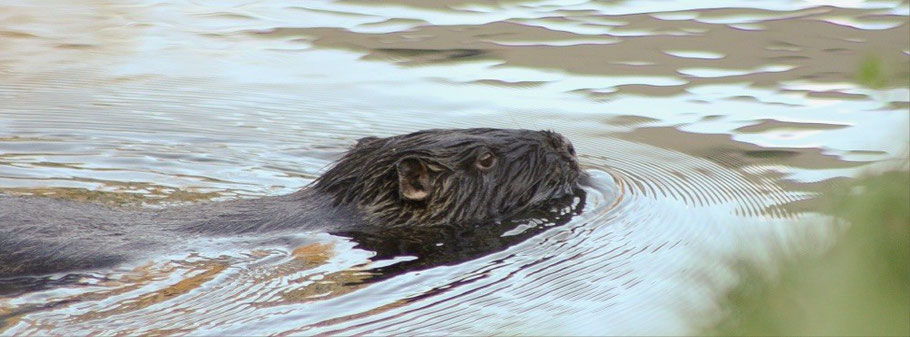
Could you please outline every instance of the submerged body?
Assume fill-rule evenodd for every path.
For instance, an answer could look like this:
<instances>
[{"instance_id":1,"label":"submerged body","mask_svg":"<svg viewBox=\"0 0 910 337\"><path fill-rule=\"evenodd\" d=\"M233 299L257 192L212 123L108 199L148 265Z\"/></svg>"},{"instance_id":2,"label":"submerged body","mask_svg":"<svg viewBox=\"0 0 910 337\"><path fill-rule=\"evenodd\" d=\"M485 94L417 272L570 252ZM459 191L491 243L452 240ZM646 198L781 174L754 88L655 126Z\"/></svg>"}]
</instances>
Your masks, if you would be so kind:
<instances>
[{"instance_id":1,"label":"submerged body","mask_svg":"<svg viewBox=\"0 0 910 337\"><path fill-rule=\"evenodd\" d=\"M477 226L503 220L573 194L582 175L571 144L561 135L547 131L484 129L430 130L386 138L365 137L312 184L297 192L282 196L208 203L162 209L121 209L92 204L38 197L0 196L0 278L82 270L110 266L176 247L194 237L233 236L287 231L380 232L390 229L420 228L425 229Z\"/></svg>"},{"instance_id":2,"label":"submerged body","mask_svg":"<svg viewBox=\"0 0 910 337\"><path fill-rule=\"evenodd\" d=\"M96 204L40 197L0 196L0 277L44 274L58 272L83 270L114 265L153 254L165 252L195 237L212 236L226 236L282 228L302 230L318 229L326 220L328 212L319 212L310 207L297 207L299 202L307 202L295 194L257 199L207 203L162 209L115 208Z\"/></svg>"}]
</instances>

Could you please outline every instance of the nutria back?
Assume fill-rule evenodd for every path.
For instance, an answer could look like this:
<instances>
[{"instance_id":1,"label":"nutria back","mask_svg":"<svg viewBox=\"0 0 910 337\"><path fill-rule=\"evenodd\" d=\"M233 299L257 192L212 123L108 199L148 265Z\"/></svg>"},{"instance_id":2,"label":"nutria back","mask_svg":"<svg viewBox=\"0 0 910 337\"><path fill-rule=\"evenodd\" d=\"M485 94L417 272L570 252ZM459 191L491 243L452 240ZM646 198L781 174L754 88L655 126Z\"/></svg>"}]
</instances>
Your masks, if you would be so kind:
<instances>
[{"instance_id":1,"label":"nutria back","mask_svg":"<svg viewBox=\"0 0 910 337\"><path fill-rule=\"evenodd\" d=\"M574 194L581 175L572 144L558 133L546 131L492 129L438 129L385 138L368 137L362 139L327 171L310 185L293 194L256 199L206 203L162 209L126 209L40 197L0 196L0 277L43 274L106 267L169 250L194 237L255 235L259 233L314 231L380 233L418 228L424 231L436 228L463 228L499 222Z\"/></svg>"}]
</instances>

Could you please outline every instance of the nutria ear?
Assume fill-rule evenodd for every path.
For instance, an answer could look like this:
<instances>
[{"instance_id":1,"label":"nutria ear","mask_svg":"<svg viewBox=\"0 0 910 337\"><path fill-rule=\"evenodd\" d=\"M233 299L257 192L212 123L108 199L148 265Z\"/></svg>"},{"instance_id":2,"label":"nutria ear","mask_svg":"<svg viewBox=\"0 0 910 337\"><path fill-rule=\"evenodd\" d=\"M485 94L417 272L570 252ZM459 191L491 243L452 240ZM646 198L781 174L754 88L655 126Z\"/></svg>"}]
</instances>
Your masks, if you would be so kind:
<instances>
[{"instance_id":1,"label":"nutria ear","mask_svg":"<svg viewBox=\"0 0 910 337\"><path fill-rule=\"evenodd\" d=\"M418 201L424 200L428 197L430 190L430 182L429 171L426 165L421 159L410 157L399 160L396 166L398 174L399 190L400 197L404 199Z\"/></svg>"}]
</instances>

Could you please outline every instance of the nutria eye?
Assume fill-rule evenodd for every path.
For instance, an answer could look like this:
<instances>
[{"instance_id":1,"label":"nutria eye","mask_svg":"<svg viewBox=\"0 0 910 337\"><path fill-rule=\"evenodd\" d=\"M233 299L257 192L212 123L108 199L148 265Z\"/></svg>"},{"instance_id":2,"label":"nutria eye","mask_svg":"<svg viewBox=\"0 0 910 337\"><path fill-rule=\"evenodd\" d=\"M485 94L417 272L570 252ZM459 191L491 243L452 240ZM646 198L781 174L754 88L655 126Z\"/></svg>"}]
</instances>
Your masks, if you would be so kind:
<instances>
[{"instance_id":1,"label":"nutria eye","mask_svg":"<svg viewBox=\"0 0 910 337\"><path fill-rule=\"evenodd\" d=\"M571 154L569 155L575 156L576 154L575 150L573 145L569 144L568 147L568 152Z\"/></svg>"},{"instance_id":2,"label":"nutria eye","mask_svg":"<svg viewBox=\"0 0 910 337\"><path fill-rule=\"evenodd\" d=\"M490 153L486 153L478 157L476 164L476 166L480 169L484 170L489 169L495 164L495 157Z\"/></svg>"}]
</instances>

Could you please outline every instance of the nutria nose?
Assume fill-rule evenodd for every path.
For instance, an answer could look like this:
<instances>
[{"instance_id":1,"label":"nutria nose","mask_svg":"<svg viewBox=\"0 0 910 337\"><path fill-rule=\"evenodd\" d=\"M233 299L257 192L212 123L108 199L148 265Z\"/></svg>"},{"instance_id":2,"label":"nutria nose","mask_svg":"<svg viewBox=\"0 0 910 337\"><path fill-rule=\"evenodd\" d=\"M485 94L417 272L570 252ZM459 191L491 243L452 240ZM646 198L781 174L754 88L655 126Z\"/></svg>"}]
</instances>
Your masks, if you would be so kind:
<instances>
[{"instance_id":1,"label":"nutria nose","mask_svg":"<svg viewBox=\"0 0 910 337\"><path fill-rule=\"evenodd\" d=\"M562 150L566 153L568 153L570 157L574 160L576 155L576 152L574 147L572 143L568 139L561 135L559 135L560 140L561 138L562 144Z\"/></svg>"},{"instance_id":2,"label":"nutria nose","mask_svg":"<svg viewBox=\"0 0 910 337\"><path fill-rule=\"evenodd\" d=\"M575 148L571 142L565 137L558 133L550 131L545 131L544 133L549 141L548 142L551 148L570 164L572 168L577 170L578 165Z\"/></svg>"},{"instance_id":3,"label":"nutria nose","mask_svg":"<svg viewBox=\"0 0 910 337\"><path fill-rule=\"evenodd\" d=\"M565 137L560 134L553 132L549 133L551 144L554 149L561 154L566 157L574 160L576 154L574 147L571 142Z\"/></svg>"}]
</instances>

